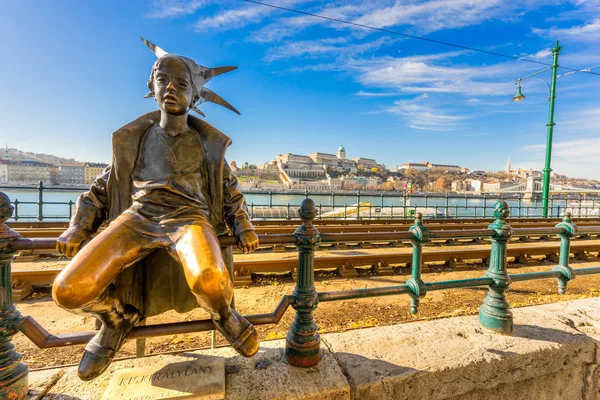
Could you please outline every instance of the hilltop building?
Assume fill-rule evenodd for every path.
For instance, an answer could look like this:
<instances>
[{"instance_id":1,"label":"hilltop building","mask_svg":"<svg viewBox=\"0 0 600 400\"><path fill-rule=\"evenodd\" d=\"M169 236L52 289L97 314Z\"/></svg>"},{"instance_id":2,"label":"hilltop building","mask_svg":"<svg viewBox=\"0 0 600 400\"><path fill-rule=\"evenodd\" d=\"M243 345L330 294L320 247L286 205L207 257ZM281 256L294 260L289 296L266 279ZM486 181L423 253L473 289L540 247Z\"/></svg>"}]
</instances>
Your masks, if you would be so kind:
<instances>
[{"instance_id":1,"label":"hilltop building","mask_svg":"<svg viewBox=\"0 0 600 400\"><path fill-rule=\"evenodd\" d=\"M468 168L464 168L457 165L438 164L434 164L430 162L424 162L422 163L405 163L400 166L397 170L410 170L410 169L423 171L430 170L442 170L446 172L452 173L465 172L469 172Z\"/></svg>"},{"instance_id":2,"label":"hilltop building","mask_svg":"<svg viewBox=\"0 0 600 400\"><path fill-rule=\"evenodd\" d=\"M427 163L404 163L397 169L400 170L410 170L410 169L423 171L429 169Z\"/></svg>"},{"instance_id":3,"label":"hilltop building","mask_svg":"<svg viewBox=\"0 0 600 400\"><path fill-rule=\"evenodd\" d=\"M343 188L344 184L349 185L349 180L334 178L340 174L351 173L357 173L359 169L384 168L384 166L380 165L373 159L360 157L352 159L347 158L346 150L342 144L337 150L336 154L318 152L314 152L307 155L300 155L289 153L279 155L269 162L259 166L260 169L271 168L277 168L281 180L286 187L291 188L298 188L328 190L339 188ZM363 182L352 182L352 185L362 186Z\"/></svg>"}]
</instances>

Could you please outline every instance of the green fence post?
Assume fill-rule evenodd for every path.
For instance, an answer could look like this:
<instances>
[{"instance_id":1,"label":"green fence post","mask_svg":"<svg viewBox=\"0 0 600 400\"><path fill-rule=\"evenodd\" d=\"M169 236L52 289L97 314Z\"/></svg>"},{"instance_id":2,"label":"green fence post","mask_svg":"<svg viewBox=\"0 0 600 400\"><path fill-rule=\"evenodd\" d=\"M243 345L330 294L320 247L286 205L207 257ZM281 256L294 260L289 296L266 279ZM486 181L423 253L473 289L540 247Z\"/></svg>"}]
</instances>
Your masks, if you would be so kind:
<instances>
[{"instance_id":1,"label":"green fence post","mask_svg":"<svg viewBox=\"0 0 600 400\"><path fill-rule=\"evenodd\" d=\"M11 341L13 336L19 331L18 326L22 316L13 305L12 294L11 264L15 254L10 247L10 243L20 235L4 223L11 217L13 210L10 200L6 194L0 192L0 399L12 399L19 400L27 398L28 384L28 366L21 362L22 355L14 350L14 346Z\"/></svg>"},{"instance_id":2,"label":"green fence post","mask_svg":"<svg viewBox=\"0 0 600 400\"><path fill-rule=\"evenodd\" d=\"M269 190L269 208L272 208L273 206L273 197L272 190Z\"/></svg>"},{"instance_id":3,"label":"green fence post","mask_svg":"<svg viewBox=\"0 0 600 400\"><path fill-rule=\"evenodd\" d=\"M38 190L38 215L37 219L40 221L43 221L43 192L44 188L42 180L41 182L40 180L37 188Z\"/></svg>"},{"instance_id":4,"label":"green fence post","mask_svg":"<svg viewBox=\"0 0 600 400\"><path fill-rule=\"evenodd\" d=\"M411 290L410 296L411 298L411 308L410 312L414 315L418 313L418 308L421 298L425 297L426 293L426 289L425 282L421 279L422 259L422 244L429 241L429 233L423 224L422 214L417 212L414 225L409 228L409 231L413 233L413 238L410 240L413 247L412 261L411 262L412 276L406 282Z\"/></svg>"},{"instance_id":5,"label":"green fence post","mask_svg":"<svg viewBox=\"0 0 600 400\"><path fill-rule=\"evenodd\" d=\"M292 295L293 299L291 306L296 310L295 318L291 325L286 338L285 356L289 363L296 366L309 367L317 364L320 359L320 337L313 316L313 311L317 308L318 296L314 284L314 252L320 241L319 231L314 227L312 222L316 215L316 208L312 199L304 199L298 212L302 220L302 224L294 233L299 252L298 259L298 275L295 289Z\"/></svg>"},{"instance_id":6,"label":"green fence post","mask_svg":"<svg viewBox=\"0 0 600 400\"><path fill-rule=\"evenodd\" d=\"M557 278L558 284L558 290L559 294L564 294L567 288L567 284L570 280L575 279L575 271L569 266L570 244L570 240L577 232L577 226L571 222L571 214L567 212L560 223L555 226L558 228L562 228L563 232L558 234L560 241L559 265L551 270L560 272L563 275Z\"/></svg>"},{"instance_id":7,"label":"green fence post","mask_svg":"<svg viewBox=\"0 0 600 400\"><path fill-rule=\"evenodd\" d=\"M522 199L522 195L520 194L518 194L518 217L521 218L522 214L521 216Z\"/></svg>"},{"instance_id":8,"label":"green fence post","mask_svg":"<svg viewBox=\"0 0 600 400\"><path fill-rule=\"evenodd\" d=\"M357 219L360 219L360 190L358 190L357 193L357 204L356 209Z\"/></svg>"},{"instance_id":9,"label":"green fence post","mask_svg":"<svg viewBox=\"0 0 600 400\"><path fill-rule=\"evenodd\" d=\"M512 229L506 220L510 213L508 205L505 200L500 200L494 204L494 213L495 221L487 227L495 232L491 238L492 244L489 269L485 276L493 279L493 281L489 286L489 291L480 308L479 317L480 324L484 327L498 333L507 334L511 334L513 329L513 322L512 313L509 308L509 304L504 293L510 283L510 279L506 269L507 259L507 243L512 234Z\"/></svg>"}]
</instances>

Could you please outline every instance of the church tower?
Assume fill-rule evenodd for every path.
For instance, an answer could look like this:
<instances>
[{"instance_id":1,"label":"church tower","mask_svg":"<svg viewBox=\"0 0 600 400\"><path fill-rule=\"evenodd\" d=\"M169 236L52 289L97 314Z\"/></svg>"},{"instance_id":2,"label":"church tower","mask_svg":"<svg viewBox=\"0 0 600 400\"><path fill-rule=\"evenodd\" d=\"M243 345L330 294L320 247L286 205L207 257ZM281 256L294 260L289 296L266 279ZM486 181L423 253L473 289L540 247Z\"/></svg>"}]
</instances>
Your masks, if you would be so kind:
<instances>
[{"instance_id":1,"label":"church tower","mask_svg":"<svg viewBox=\"0 0 600 400\"><path fill-rule=\"evenodd\" d=\"M6 143L6 147L5 147L3 159L6 160L10 160L10 157L7 145Z\"/></svg>"},{"instance_id":2,"label":"church tower","mask_svg":"<svg viewBox=\"0 0 600 400\"><path fill-rule=\"evenodd\" d=\"M509 176L511 172L511 167L510 158L509 156L508 161L506 167L506 172Z\"/></svg>"},{"instance_id":3,"label":"church tower","mask_svg":"<svg viewBox=\"0 0 600 400\"><path fill-rule=\"evenodd\" d=\"M343 160L347 159L346 158L346 153L345 149L343 145L341 145L338 149L336 154L338 159Z\"/></svg>"}]
</instances>

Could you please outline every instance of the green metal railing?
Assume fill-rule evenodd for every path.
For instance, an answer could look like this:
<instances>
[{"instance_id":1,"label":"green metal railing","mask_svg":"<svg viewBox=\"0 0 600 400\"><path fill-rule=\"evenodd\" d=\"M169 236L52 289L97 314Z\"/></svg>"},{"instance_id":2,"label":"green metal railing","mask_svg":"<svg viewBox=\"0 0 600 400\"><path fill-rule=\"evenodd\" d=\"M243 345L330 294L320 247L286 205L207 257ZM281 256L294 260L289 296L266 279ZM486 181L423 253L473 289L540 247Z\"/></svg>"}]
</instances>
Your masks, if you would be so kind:
<instances>
[{"instance_id":1,"label":"green metal railing","mask_svg":"<svg viewBox=\"0 0 600 400\"><path fill-rule=\"evenodd\" d=\"M529 233L533 228L512 228L507 221L510 212L508 204L503 200L496 202L493 209L493 222L485 229L428 231L421 216L417 213L414 225L406 232L377 233L378 240L390 240L409 239L413 246L411 276L405 284L383 287L325 292L317 292L314 285L314 252L320 242L351 242L364 239L370 233L320 233L313 223L317 215L317 207L311 199L304 199L298 212L303 224L292 234L258 235L262 244L294 243L299 250L296 286L292 294L283 296L273 313L249 315L245 317L254 325L277 324L290 306L296 310L295 318L287 335L285 356L291 364L306 367L318 364L320 341L317 324L312 314L320 302L403 294L410 296L410 313L418 313L420 301L431 291L487 286L489 290L480 308L479 321L484 328L502 334L512 334L513 320L505 292L512 282L554 278L558 281L558 293L565 293L568 282L578 275L600 274L600 266L574 269L569 265L570 241L575 234L600 234L600 226L577 227L567 213L561 222L553 228L534 228L537 234L556 234L560 239L559 264L550 270L509 275L507 271L507 244L512 235ZM27 369L10 343L12 336L20 331L41 348L67 346L86 343L95 335L94 331L53 335L47 332L32 318L23 316L13 307L11 293L11 263L14 253L21 250L54 248L56 240L19 238L17 233L8 228L4 223L12 214L12 207L7 196L0 194L0 398L7 393L15 393L26 385ZM489 237L492 242L488 272L480 278L427 282L422 280L423 256L423 244L433 239L456 239ZM214 330L211 320L194 321L134 327L129 338L139 338ZM234 237L221 237L221 246L234 246L236 241Z\"/></svg>"},{"instance_id":2,"label":"green metal railing","mask_svg":"<svg viewBox=\"0 0 600 400\"><path fill-rule=\"evenodd\" d=\"M419 211L427 219L466 218L488 218L493 211L493 205L499 198L508 202L513 217L524 218L538 218L542 216L544 208L541 200L537 199L526 201L522 195L513 196L463 195L449 193L439 194L374 193L360 191L341 193L279 192L270 191L260 192L255 191L246 194L248 198L255 195L263 195L269 198L263 202L248 201L248 211L252 219L299 219L297 211L302 197L306 198L313 197L318 198L316 219L413 219ZM13 202L14 212L12 217L13 221L24 220L70 220L75 202L71 201L47 201L44 197L46 192L63 191L73 191L79 189L45 187L42 181L36 186L0 186L0 189L17 190L37 190L37 201L23 201L15 198ZM581 195L574 197L555 197L551 194L548 207L548 217L559 217L566 211L579 218L594 217L600 216L600 200L596 198L586 198ZM277 200L294 196L298 198L297 203L286 202L282 204ZM58 206L54 213L44 212L46 206ZM346 200L340 202L340 197Z\"/></svg>"}]
</instances>

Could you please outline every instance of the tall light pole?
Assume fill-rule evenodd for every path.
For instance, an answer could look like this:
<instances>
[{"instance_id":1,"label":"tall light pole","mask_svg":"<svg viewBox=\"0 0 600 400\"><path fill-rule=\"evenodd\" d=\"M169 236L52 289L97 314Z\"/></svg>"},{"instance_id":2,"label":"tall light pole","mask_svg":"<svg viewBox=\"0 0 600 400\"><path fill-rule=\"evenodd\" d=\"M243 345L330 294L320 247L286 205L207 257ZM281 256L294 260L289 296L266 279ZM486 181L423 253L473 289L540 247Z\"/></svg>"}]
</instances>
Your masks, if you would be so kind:
<instances>
[{"instance_id":1,"label":"tall light pole","mask_svg":"<svg viewBox=\"0 0 600 400\"><path fill-rule=\"evenodd\" d=\"M553 54L553 66L518 79L516 80L517 88L517 93L512 99L517 102L521 101L526 97L521 92L521 87L520 82L524 80L551 69L552 73L551 85L542 80L549 87L549 116L547 125L547 133L546 148L545 165L543 171L542 204L542 214L544 218L548 218L548 209L550 182L551 164L552 141L554 122L554 110L556 89L556 85L558 65L558 55L562 49L557 41L555 45L551 50Z\"/></svg>"}]
</instances>

